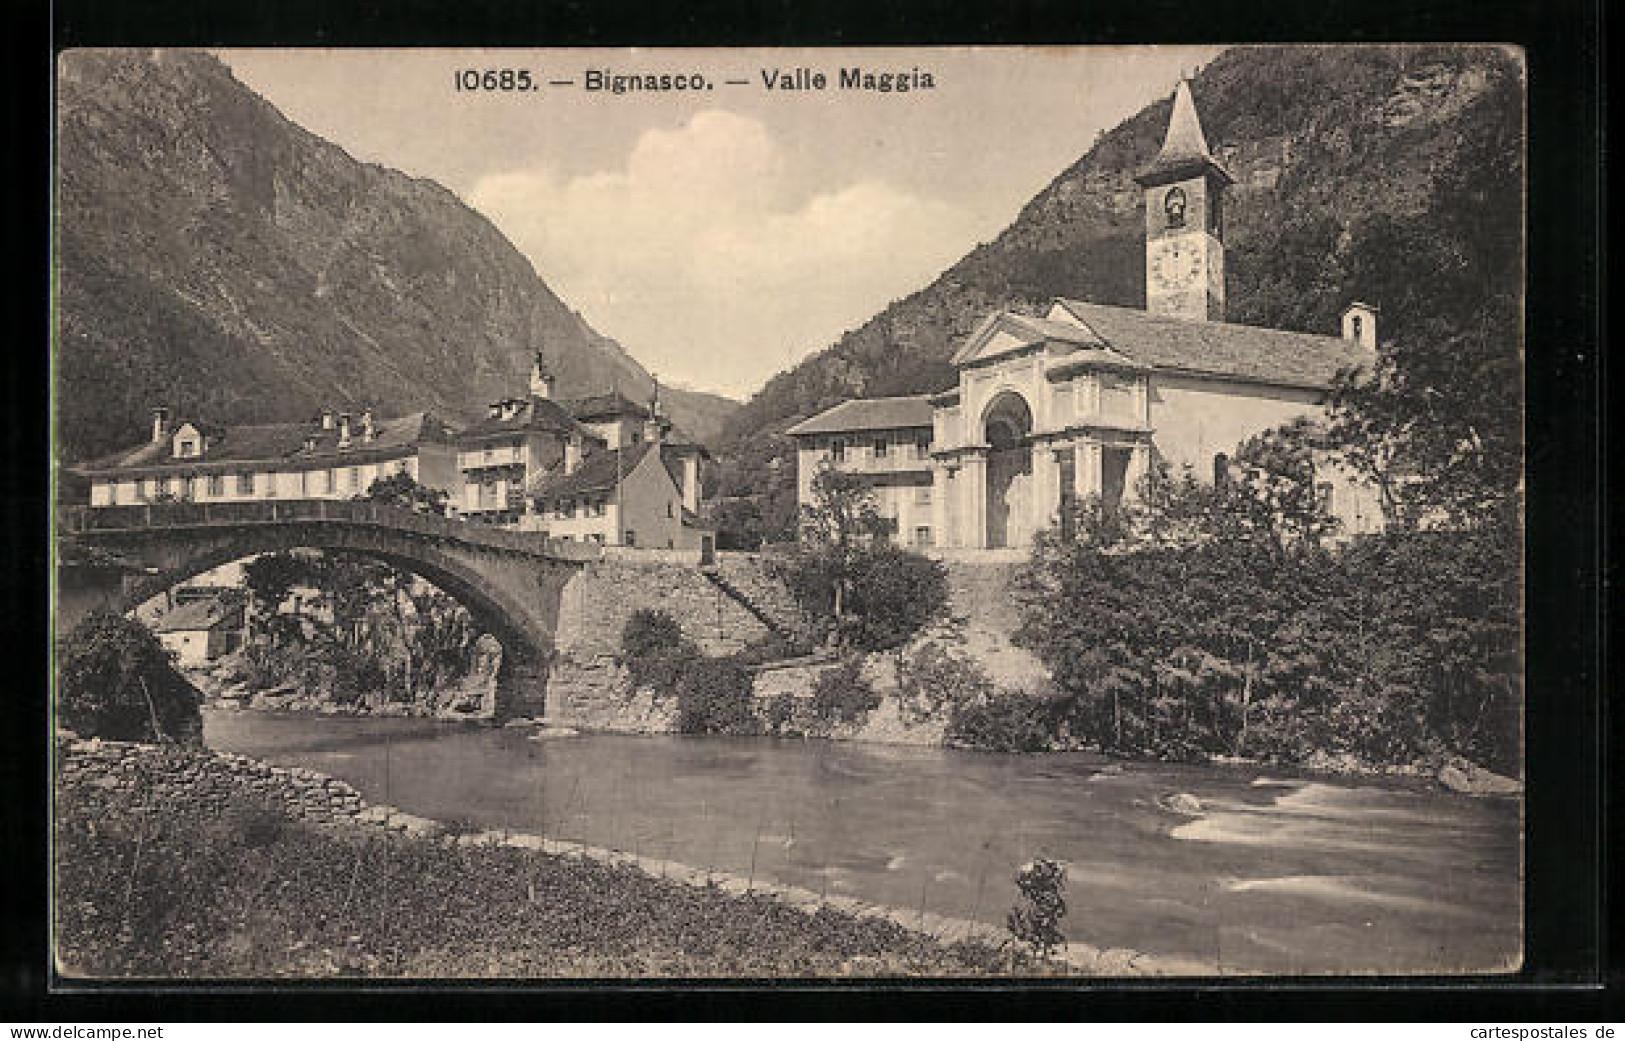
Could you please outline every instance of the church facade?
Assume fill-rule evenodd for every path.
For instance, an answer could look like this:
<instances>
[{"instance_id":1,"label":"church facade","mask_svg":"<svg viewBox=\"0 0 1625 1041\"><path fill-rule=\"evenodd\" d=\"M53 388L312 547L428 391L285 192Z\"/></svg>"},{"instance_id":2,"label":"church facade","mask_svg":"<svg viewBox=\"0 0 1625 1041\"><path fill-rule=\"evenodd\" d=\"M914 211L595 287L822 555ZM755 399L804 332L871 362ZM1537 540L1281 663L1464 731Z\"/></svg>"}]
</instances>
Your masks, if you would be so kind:
<instances>
[{"instance_id":1,"label":"church facade","mask_svg":"<svg viewBox=\"0 0 1625 1041\"><path fill-rule=\"evenodd\" d=\"M1299 418L1318 419L1333 378L1343 369L1370 365L1376 356L1376 307L1356 302L1345 311L1340 335L1314 335L1225 323L1223 193L1233 180L1209 151L1187 84L1179 83L1162 151L1137 177L1145 196L1146 307L1142 310L1056 298L1042 317L1001 310L985 318L953 356L959 383L940 395L847 401L789 429L798 446L800 501L811 502L813 476L826 465L865 474L900 541L924 549L1027 548L1037 532L1055 524L1067 503L1095 498L1111 506L1129 496L1157 457L1177 473L1186 467L1206 479L1221 479L1241 441ZM1317 490L1348 533L1374 530L1382 524L1377 495L1327 459L1317 465Z\"/></svg>"}]
</instances>

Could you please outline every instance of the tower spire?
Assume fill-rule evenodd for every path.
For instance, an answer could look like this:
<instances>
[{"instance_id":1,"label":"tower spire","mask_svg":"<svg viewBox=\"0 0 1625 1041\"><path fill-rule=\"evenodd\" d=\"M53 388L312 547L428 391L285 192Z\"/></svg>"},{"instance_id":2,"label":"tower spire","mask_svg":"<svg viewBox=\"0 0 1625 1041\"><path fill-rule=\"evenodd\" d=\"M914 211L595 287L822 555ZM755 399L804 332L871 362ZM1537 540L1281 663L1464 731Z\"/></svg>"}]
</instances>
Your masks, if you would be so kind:
<instances>
[{"instance_id":1,"label":"tower spire","mask_svg":"<svg viewBox=\"0 0 1625 1041\"><path fill-rule=\"evenodd\" d=\"M1165 183L1205 171L1211 171L1226 185L1234 183L1233 179L1211 153L1190 90L1189 79L1181 78L1176 87L1169 121L1160 151L1147 168L1137 175L1136 180L1145 187Z\"/></svg>"}]
</instances>

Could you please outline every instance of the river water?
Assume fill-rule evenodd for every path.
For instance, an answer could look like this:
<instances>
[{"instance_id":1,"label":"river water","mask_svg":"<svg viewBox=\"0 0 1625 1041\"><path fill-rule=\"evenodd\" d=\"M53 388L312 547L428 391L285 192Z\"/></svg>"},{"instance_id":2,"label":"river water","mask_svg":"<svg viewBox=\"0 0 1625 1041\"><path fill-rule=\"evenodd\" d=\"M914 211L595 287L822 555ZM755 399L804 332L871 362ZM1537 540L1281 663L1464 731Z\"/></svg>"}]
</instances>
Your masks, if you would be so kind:
<instances>
[{"instance_id":1,"label":"river water","mask_svg":"<svg viewBox=\"0 0 1625 1041\"><path fill-rule=\"evenodd\" d=\"M1016 898L1013 871L1037 853L1067 862L1068 939L1197 962L1224 973L1393 973L1499 971L1518 966L1521 934L1521 804L1515 799L1473 799L1418 784L1302 776L1256 767L1129 763L1081 752L1021 757L958 751L797 740L612 736L534 739L525 731L433 722L210 710L205 714L205 740L214 748L319 770L354 784L366 798L429 817L514 828L937 914L999 924ZM1170 795L1194 794L1203 808L1195 817L1167 808Z\"/></svg>"}]
</instances>

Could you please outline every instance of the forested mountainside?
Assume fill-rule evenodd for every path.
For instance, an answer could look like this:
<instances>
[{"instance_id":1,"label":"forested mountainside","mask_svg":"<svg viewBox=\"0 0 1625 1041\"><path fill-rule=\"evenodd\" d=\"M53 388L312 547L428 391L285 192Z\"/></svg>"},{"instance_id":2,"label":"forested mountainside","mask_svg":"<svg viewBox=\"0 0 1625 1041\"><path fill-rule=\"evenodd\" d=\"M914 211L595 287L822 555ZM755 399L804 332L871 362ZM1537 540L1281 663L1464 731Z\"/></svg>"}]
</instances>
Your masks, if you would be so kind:
<instances>
[{"instance_id":1,"label":"forested mountainside","mask_svg":"<svg viewBox=\"0 0 1625 1041\"><path fill-rule=\"evenodd\" d=\"M1523 103L1522 63L1514 52L1489 47L1291 46L1228 49L1193 77L1192 90L1210 146L1237 179L1226 200L1229 321L1305 331L1334 332L1338 313L1353 298L1380 305L1384 339L1429 331L1444 338L1470 321L1504 276L1521 279ZM1159 148L1170 111L1170 94L1101 136L1087 153L1029 202L1002 235L970 252L927 287L893 304L828 348L775 377L731 417L724 435L723 493L752 499L769 530L783 522L795 460L782 429L845 398L939 390L954 381L948 358L962 338L992 309L1039 310L1055 295L1139 308L1144 302L1142 191L1132 178Z\"/></svg>"},{"instance_id":2,"label":"forested mountainside","mask_svg":"<svg viewBox=\"0 0 1625 1041\"><path fill-rule=\"evenodd\" d=\"M640 401L651 391L651 376L614 341L599 334L542 282L526 259L485 219L434 182L352 159L343 150L288 121L208 54L186 51L79 51L59 58L56 253L58 339L55 360L58 454L66 461L81 459L144 439L153 405L216 423L303 420L327 405L356 409L369 403L386 416L427 407L456 422L475 416L488 400L521 392L535 349L545 348L565 397L616 388ZM717 396L663 388L662 399L678 425L702 440L713 438L735 403Z\"/></svg>"}]
</instances>

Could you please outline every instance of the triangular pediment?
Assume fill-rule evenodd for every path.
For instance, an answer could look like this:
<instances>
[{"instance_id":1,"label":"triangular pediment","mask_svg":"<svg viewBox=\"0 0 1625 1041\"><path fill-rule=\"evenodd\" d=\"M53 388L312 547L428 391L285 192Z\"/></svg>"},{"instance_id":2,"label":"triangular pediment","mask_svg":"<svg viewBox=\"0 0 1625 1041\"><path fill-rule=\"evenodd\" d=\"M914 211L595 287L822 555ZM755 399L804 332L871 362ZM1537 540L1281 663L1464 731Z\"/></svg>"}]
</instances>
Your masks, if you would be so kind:
<instances>
[{"instance_id":1,"label":"triangular pediment","mask_svg":"<svg viewBox=\"0 0 1625 1041\"><path fill-rule=\"evenodd\" d=\"M1075 349L1076 345L1099 342L1093 332L1069 317L1064 326L1047 318L1042 319L1001 311L990 315L979 324L953 358L952 363L959 366L981 362L1012 354L1049 341Z\"/></svg>"}]
</instances>

